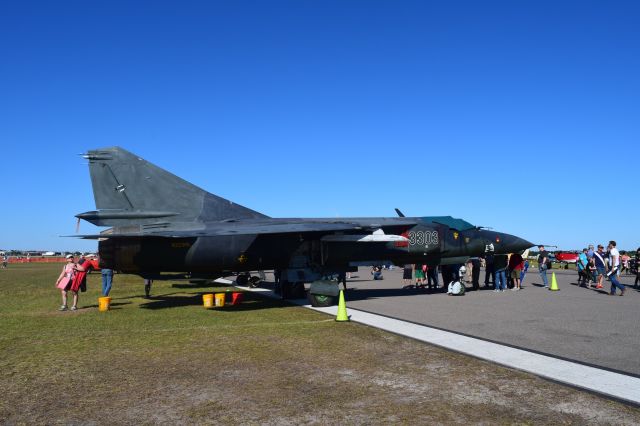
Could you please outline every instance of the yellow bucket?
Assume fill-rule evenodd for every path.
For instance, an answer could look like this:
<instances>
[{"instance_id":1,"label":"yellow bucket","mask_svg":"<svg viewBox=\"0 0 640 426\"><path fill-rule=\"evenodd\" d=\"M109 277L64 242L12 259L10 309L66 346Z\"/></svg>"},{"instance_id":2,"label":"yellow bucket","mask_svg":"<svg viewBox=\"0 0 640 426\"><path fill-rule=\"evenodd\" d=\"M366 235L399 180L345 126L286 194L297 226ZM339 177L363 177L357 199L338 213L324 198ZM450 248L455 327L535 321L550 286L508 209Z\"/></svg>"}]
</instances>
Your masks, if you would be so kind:
<instances>
[{"instance_id":1,"label":"yellow bucket","mask_svg":"<svg viewBox=\"0 0 640 426\"><path fill-rule=\"evenodd\" d=\"M110 308L111 297L99 297L98 301L99 303L99 311L101 312L105 312L109 310Z\"/></svg>"},{"instance_id":2,"label":"yellow bucket","mask_svg":"<svg viewBox=\"0 0 640 426\"><path fill-rule=\"evenodd\" d=\"M214 295L212 294L205 294L201 297L203 297L203 304L205 308L213 308L214 306Z\"/></svg>"},{"instance_id":3,"label":"yellow bucket","mask_svg":"<svg viewBox=\"0 0 640 426\"><path fill-rule=\"evenodd\" d=\"M215 296L215 307L224 307L225 303L225 293L216 293Z\"/></svg>"}]
</instances>

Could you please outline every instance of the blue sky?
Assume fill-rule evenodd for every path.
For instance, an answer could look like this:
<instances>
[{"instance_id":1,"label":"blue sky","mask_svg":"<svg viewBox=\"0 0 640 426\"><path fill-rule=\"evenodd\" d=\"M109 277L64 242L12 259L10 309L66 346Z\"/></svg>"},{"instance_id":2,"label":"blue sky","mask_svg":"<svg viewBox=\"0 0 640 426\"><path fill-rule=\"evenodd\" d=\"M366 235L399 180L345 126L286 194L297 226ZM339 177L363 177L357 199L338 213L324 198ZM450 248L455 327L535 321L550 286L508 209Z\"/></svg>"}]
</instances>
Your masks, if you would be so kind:
<instances>
[{"instance_id":1,"label":"blue sky","mask_svg":"<svg viewBox=\"0 0 640 426\"><path fill-rule=\"evenodd\" d=\"M87 166L77 154L92 148L119 145L214 193L274 217L393 216L395 206L412 216L449 215L565 249L616 239L622 249L640 247L636 171L640 150L640 7L637 2L567 1L402 1L295 1L173 2L4 2L0 7L0 129L3 188L0 248L93 250L96 243L58 237L75 232L75 214L94 208ZM94 232L92 225L82 223L81 232Z\"/></svg>"}]
</instances>

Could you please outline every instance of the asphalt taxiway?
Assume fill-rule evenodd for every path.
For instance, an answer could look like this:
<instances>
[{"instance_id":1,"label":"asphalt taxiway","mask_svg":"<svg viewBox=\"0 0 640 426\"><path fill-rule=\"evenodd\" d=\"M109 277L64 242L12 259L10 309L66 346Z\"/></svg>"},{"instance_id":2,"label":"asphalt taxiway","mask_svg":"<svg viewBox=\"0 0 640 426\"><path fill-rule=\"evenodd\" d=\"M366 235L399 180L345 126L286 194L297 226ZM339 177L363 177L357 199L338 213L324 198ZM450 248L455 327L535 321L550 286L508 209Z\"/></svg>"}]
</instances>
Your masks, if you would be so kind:
<instances>
[{"instance_id":1,"label":"asphalt taxiway","mask_svg":"<svg viewBox=\"0 0 640 426\"><path fill-rule=\"evenodd\" d=\"M448 296L442 292L402 288L401 270L385 271L385 281L370 281L369 271L362 268L350 282L346 298L350 320L540 376L545 378L640 406L640 377L634 370L637 364L632 355L637 345L637 327L630 333L610 333L599 339L598 332L623 311L633 312L640 294L630 287L623 298L607 296L606 292L581 288L573 283L574 271L555 270L561 291L552 292L541 287L537 273L525 281L525 290L497 293L487 290L472 291L463 296ZM337 315L337 307L311 308L303 298L292 302L333 316ZM590 307L594 302L607 303L596 316L590 316L584 307ZM262 288L248 290L262 293L266 296L280 298L269 289L271 283L263 283ZM584 331L585 317L591 318L588 333ZM620 347L625 352L624 363L618 356ZM626 277L622 282L627 282L632 277ZM624 305L613 305L619 300ZM490 327L488 332L483 325Z\"/></svg>"},{"instance_id":2,"label":"asphalt taxiway","mask_svg":"<svg viewBox=\"0 0 640 426\"><path fill-rule=\"evenodd\" d=\"M606 281L603 290L588 289L577 286L577 272L570 270L554 270L560 290L553 292L541 287L541 280L536 269L530 270L524 281L523 290L498 293L483 288L484 272L480 276L481 291L469 291L463 296L450 296L440 291L403 289L402 268L384 272L384 281L372 281L368 269L361 268L356 277L349 281L346 296L348 307L388 317L452 332L583 364L640 377L640 292L632 288L634 276L622 276L621 282L628 285L625 297L607 295L611 284Z\"/></svg>"}]
</instances>

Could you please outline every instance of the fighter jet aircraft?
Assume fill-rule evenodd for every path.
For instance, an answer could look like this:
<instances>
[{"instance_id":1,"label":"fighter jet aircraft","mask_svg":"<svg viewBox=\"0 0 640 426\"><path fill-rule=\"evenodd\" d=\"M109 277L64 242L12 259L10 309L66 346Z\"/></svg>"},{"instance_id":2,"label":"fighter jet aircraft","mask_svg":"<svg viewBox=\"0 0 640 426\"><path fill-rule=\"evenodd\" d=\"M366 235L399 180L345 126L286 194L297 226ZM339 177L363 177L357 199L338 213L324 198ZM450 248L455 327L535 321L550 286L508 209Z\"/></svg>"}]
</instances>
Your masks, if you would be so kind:
<instances>
[{"instance_id":1,"label":"fighter jet aircraft","mask_svg":"<svg viewBox=\"0 0 640 426\"><path fill-rule=\"evenodd\" d=\"M90 150L83 157L88 160L94 195L97 210L77 214L77 218L110 228L96 235L82 235L78 237L99 240L100 267L160 280L167 272L187 274L192 277L216 278L246 271L278 269L281 275L281 290L283 297L301 297L304 293L304 283L312 283L308 295L313 306L331 305L338 294L338 286L326 285L327 281L320 281L323 276L355 270L354 264L392 262L398 265L416 263L432 265L461 263L469 257L482 255L491 243L495 253L519 252L533 246L530 242L515 236L474 226L463 220L450 217L406 217L397 209L398 217L330 218L272 218L212 194L166 171L119 147Z\"/></svg>"}]
</instances>

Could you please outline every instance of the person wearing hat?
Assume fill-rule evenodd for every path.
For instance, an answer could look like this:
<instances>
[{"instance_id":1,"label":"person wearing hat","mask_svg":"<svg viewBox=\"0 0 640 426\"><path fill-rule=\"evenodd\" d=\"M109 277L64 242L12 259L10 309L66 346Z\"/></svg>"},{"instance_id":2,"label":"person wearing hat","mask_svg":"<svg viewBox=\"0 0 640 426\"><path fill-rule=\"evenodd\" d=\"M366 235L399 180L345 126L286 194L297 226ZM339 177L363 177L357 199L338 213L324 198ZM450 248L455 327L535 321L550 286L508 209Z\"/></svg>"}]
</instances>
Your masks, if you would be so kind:
<instances>
[{"instance_id":1,"label":"person wearing hat","mask_svg":"<svg viewBox=\"0 0 640 426\"><path fill-rule=\"evenodd\" d=\"M605 259L606 255L603 250L604 250L603 245L599 244L596 252L594 252L594 265L596 269L595 277L597 282L596 289L602 289L603 287L604 278L606 270L606 263Z\"/></svg>"},{"instance_id":2,"label":"person wearing hat","mask_svg":"<svg viewBox=\"0 0 640 426\"><path fill-rule=\"evenodd\" d=\"M73 279L77 271L84 271L83 267L75 264L73 255L70 254L66 256L67 263L64 266L61 273L56 282L56 287L61 290L62 304L59 309L61 311L67 311L67 293L71 288L73 284ZM73 294L73 304L70 310L74 311L77 310L78 294L77 290L72 292Z\"/></svg>"},{"instance_id":3,"label":"person wearing hat","mask_svg":"<svg viewBox=\"0 0 640 426\"><path fill-rule=\"evenodd\" d=\"M539 248L538 262L539 274L543 282L544 288L549 288L547 274L549 256L543 245L541 245L537 248Z\"/></svg>"}]
</instances>

